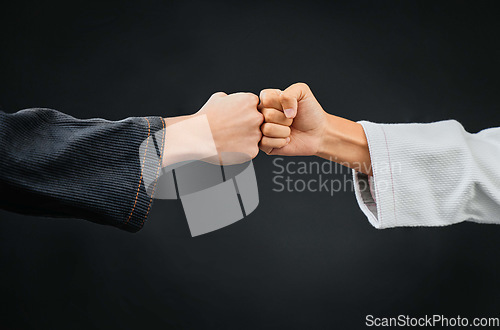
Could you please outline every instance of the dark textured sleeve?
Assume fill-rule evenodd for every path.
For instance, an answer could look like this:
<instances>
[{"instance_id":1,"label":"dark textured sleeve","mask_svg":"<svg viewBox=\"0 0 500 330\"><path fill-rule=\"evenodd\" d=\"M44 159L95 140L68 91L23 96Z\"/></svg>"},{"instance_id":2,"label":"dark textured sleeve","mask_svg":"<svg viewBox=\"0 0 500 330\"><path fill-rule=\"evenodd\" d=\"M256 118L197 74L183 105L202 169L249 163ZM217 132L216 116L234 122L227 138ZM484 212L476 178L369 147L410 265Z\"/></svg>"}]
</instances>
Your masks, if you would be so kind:
<instances>
[{"instance_id":1,"label":"dark textured sleeve","mask_svg":"<svg viewBox=\"0 0 500 330\"><path fill-rule=\"evenodd\" d=\"M116 121L100 119L80 120L51 109L26 109L13 114L8 114L0 111L0 208L19 213L44 216L87 219L93 222L115 226L133 232L138 231L146 220L153 200L144 187L143 172L158 173L161 166L160 162L145 165L146 153L155 152L161 160L165 135L155 134L163 139L155 138L153 134L163 129L166 122L160 117L137 117ZM150 137L155 141L142 149L140 145Z\"/></svg>"}]
</instances>

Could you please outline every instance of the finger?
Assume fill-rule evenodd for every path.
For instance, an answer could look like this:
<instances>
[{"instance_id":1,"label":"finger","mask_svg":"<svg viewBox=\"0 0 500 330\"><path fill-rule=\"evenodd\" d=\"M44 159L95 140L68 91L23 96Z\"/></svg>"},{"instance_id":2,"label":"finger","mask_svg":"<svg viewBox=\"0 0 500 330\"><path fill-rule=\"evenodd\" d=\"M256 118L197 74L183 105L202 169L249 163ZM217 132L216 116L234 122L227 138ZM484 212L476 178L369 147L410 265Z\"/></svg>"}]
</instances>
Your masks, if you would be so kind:
<instances>
[{"instance_id":1,"label":"finger","mask_svg":"<svg viewBox=\"0 0 500 330\"><path fill-rule=\"evenodd\" d=\"M273 150L273 148L271 147L260 146L262 145L259 143L259 149L263 151L264 152L269 155Z\"/></svg>"},{"instance_id":2,"label":"finger","mask_svg":"<svg viewBox=\"0 0 500 330\"><path fill-rule=\"evenodd\" d=\"M284 138L289 137L289 136L291 132L290 127L282 125L271 123L266 123L262 124L261 129L263 135L272 138Z\"/></svg>"},{"instance_id":3,"label":"finger","mask_svg":"<svg viewBox=\"0 0 500 330\"><path fill-rule=\"evenodd\" d=\"M275 109L269 108L264 108L260 111L264 117L264 121L266 122L278 124L286 126L290 126L293 122L293 119L291 119L287 118L283 112Z\"/></svg>"},{"instance_id":4,"label":"finger","mask_svg":"<svg viewBox=\"0 0 500 330\"><path fill-rule=\"evenodd\" d=\"M259 95L260 100L259 109L266 108L273 108L278 110L282 110L282 107L280 102L279 97L281 93L281 90L277 89L265 89L260 92L260 97Z\"/></svg>"},{"instance_id":5,"label":"finger","mask_svg":"<svg viewBox=\"0 0 500 330\"><path fill-rule=\"evenodd\" d=\"M294 118L297 113L298 102L300 102L307 94L310 90L306 83L296 83L287 88L280 96L280 102L282 106L284 112L287 118Z\"/></svg>"},{"instance_id":6,"label":"finger","mask_svg":"<svg viewBox=\"0 0 500 330\"><path fill-rule=\"evenodd\" d=\"M285 146L289 143L290 139L289 137L285 138L272 138L264 136L261 140L259 144L260 149L268 154L273 150L271 149L277 149L281 148Z\"/></svg>"}]
</instances>

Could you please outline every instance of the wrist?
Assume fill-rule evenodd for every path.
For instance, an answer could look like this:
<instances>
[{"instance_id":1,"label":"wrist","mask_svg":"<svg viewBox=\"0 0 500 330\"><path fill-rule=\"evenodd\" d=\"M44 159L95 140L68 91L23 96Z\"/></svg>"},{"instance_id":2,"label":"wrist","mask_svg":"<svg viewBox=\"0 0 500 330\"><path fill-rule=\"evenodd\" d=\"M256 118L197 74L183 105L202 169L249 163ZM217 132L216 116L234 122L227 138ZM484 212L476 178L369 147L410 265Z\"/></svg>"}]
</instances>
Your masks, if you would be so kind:
<instances>
[{"instance_id":1,"label":"wrist","mask_svg":"<svg viewBox=\"0 0 500 330\"><path fill-rule=\"evenodd\" d=\"M320 145L316 156L336 162L361 172L371 175L371 162L367 140L362 125L358 123L336 116L328 114L326 118Z\"/></svg>"},{"instance_id":2,"label":"wrist","mask_svg":"<svg viewBox=\"0 0 500 330\"><path fill-rule=\"evenodd\" d=\"M342 143L340 133L334 128L337 126L336 121L337 117L333 115L326 113L325 119L323 123L323 127L317 152L315 155L316 156L327 159L329 158L333 160L336 156L337 149L335 146Z\"/></svg>"},{"instance_id":3,"label":"wrist","mask_svg":"<svg viewBox=\"0 0 500 330\"><path fill-rule=\"evenodd\" d=\"M207 158L217 156L217 151L206 115L193 114L189 115L169 118L165 118L166 126L164 150L162 162L163 167L185 161L206 159Z\"/></svg>"}]
</instances>

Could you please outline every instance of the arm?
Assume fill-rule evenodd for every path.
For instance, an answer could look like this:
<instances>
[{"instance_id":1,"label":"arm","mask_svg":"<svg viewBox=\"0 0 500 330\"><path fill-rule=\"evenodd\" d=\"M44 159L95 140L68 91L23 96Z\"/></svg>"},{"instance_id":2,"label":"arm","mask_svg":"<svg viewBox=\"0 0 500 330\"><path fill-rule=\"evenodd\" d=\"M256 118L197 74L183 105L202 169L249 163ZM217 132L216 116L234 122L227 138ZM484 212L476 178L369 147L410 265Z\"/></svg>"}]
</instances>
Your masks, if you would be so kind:
<instances>
[{"instance_id":1,"label":"arm","mask_svg":"<svg viewBox=\"0 0 500 330\"><path fill-rule=\"evenodd\" d=\"M46 109L28 109L12 114L0 113L0 207L7 210L26 214L57 217L83 218L98 223L116 226L129 231L137 231L142 227L150 209L151 200L145 191L141 181L141 159L147 155L138 155L140 143L164 127L164 120L159 117L130 118L116 122L99 119L80 120L54 110ZM144 153L156 152L154 145L150 146ZM152 164L155 168L161 164ZM160 139L158 147L162 148Z\"/></svg>"},{"instance_id":2,"label":"arm","mask_svg":"<svg viewBox=\"0 0 500 330\"><path fill-rule=\"evenodd\" d=\"M81 120L51 109L30 109L11 114L0 112L0 208L20 213L44 216L86 219L97 223L111 225L133 232L142 228L150 211L156 182L161 167L192 159L200 159L226 152L236 152L246 154L253 159L258 153L257 145L261 138L260 125L264 118L257 110L258 97L248 93L239 93L228 96L223 93L215 93L197 114L170 118L152 117L129 118L119 121L109 121L102 119Z\"/></svg>"},{"instance_id":3,"label":"arm","mask_svg":"<svg viewBox=\"0 0 500 330\"><path fill-rule=\"evenodd\" d=\"M322 158L339 163L357 171L368 175L372 175L371 160L367 140L362 125L360 124L343 118L328 114L326 118L326 123L321 143L316 155Z\"/></svg>"},{"instance_id":4,"label":"arm","mask_svg":"<svg viewBox=\"0 0 500 330\"><path fill-rule=\"evenodd\" d=\"M265 118L261 148L267 153L281 155L316 155L353 168L356 197L362 210L375 228L406 226L442 226L469 220L486 223L500 223L500 171L498 165L500 157L500 128L493 128L471 135L457 121L448 121L429 124L377 124L366 122L357 123L325 113L306 84L294 84L284 91L274 90L263 90L264 99L261 109ZM288 132L277 126L290 126Z\"/></svg>"},{"instance_id":5,"label":"arm","mask_svg":"<svg viewBox=\"0 0 500 330\"><path fill-rule=\"evenodd\" d=\"M359 205L372 224L377 228L384 228L404 226L442 226L466 221L500 224L500 171L498 166L500 158L500 128L491 128L475 134L468 133L457 121L450 120L427 124L376 124L368 122L361 122L369 142L373 172L373 177L354 172L355 191Z\"/></svg>"}]
</instances>

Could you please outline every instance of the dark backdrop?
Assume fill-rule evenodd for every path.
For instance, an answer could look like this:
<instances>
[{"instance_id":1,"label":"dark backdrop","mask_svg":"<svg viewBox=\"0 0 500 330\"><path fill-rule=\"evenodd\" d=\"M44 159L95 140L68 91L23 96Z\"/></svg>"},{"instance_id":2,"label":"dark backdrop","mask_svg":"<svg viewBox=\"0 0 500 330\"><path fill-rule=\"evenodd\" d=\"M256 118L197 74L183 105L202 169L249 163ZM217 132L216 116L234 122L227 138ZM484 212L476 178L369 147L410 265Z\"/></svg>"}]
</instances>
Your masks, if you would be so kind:
<instances>
[{"instance_id":1,"label":"dark backdrop","mask_svg":"<svg viewBox=\"0 0 500 330\"><path fill-rule=\"evenodd\" d=\"M358 208L353 193L274 193L272 158L261 153L254 161L260 190L259 209L240 222L204 236L191 239L180 201L156 201L146 227L136 235L81 220L35 218L0 211L0 256L1 328L99 329L230 328L320 328L363 329L366 314L381 316L440 314L447 316L498 317L500 290L500 226L463 223L452 227L374 230ZM426 122L456 118L471 132L499 125L500 47L496 2L360 2L338 3L308 1L296 2L207 2L203 1L114 3L21 3L1 4L0 105L8 113L30 107L50 107L81 118L101 117L116 120L131 116L173 116L195 112L213 92L259 91L268 87L283 88L296 81L308 82L326 111L352 119L380 122Z\"/></svg>"}]
</instances>

